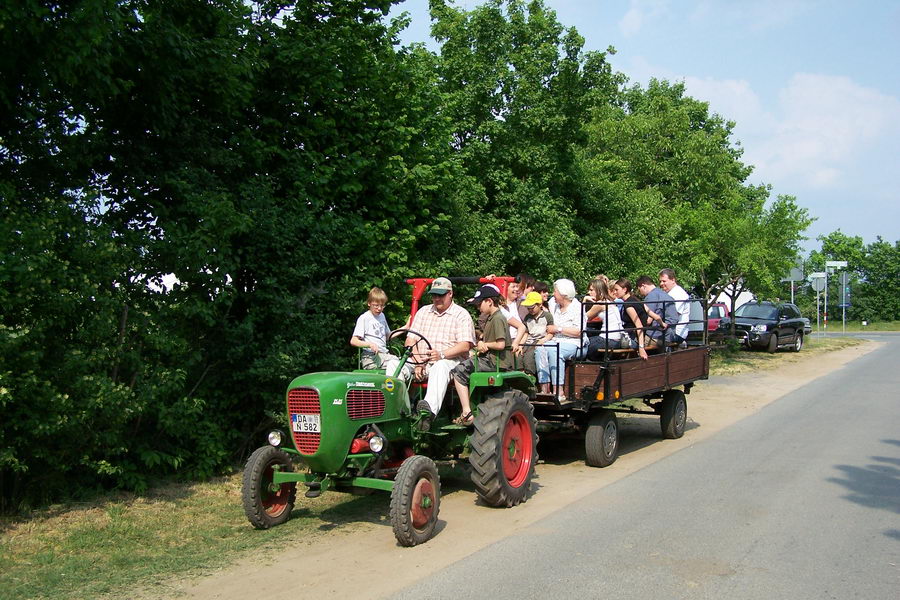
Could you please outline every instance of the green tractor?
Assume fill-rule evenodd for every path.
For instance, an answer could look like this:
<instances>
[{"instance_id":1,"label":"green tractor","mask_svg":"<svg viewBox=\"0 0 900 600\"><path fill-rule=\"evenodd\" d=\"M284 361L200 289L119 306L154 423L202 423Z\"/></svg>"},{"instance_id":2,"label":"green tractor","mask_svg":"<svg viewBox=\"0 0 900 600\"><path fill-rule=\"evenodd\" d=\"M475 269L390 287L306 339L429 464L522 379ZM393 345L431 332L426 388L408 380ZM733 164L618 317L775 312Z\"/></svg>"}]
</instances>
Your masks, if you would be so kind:
<instances>
[{"instance_id":1,"label":"green tractor","mask_svg":"<svg viewBox=\"0 0 900 600\"><path fill-rule=\"evenodd\" d=\"M470 426L453 424L455 394L450 385L447 399L426 432L418 425L425 416L414 409L424 392L424 383L406 383L397 376L405 363L414 361L413 349L417 344L432 345L423 336L407 328L393 331L391 339L413 338L416 344L397 348L401 363L392 374L379 370L311 373L297 377L287 387L286 402L291 432L271 431L268 444L255 450L247 461L243 475L242 498L246 517L255 528L265 529L289 520L296 498L298 482L304 484L306 497L315 497L327 490L351 492L376 489L391 492L390 517L395 536L402 546L413 546L431 539L440 509L440 477L435 462L468 455L473 483L480 498L490 506L511 507L527 500L537 458L536 425L530 400L535 396L534 378L521 371L474 372L470 381L471 402L476 421ZM493 283L504 292L510 278L450 277L454 285ZM431 278L407 279L413 287L412 315ZM295 471L295 462L305 468Z\"/></svg>"}]
</instances>

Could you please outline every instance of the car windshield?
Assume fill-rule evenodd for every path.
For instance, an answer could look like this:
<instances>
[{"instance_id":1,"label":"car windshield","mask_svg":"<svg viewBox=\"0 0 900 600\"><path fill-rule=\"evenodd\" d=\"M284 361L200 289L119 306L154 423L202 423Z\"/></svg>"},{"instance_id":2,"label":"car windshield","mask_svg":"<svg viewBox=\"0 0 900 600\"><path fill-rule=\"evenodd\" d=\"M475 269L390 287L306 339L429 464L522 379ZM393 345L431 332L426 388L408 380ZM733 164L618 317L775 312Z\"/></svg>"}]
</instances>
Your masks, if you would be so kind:
<instances>
[{"instance_id":1,"label":"car windshield","mask_svg":"<svg viewBox=\"0 0 900 600\"><path fill-rule=\"evenodd\" d=\"M736 309L735 316L740 317L754 319L766 319L775 320L777 316L777 311L776 307L770 305L750 304L746 304Z\"/></svg>"}]
</instances>

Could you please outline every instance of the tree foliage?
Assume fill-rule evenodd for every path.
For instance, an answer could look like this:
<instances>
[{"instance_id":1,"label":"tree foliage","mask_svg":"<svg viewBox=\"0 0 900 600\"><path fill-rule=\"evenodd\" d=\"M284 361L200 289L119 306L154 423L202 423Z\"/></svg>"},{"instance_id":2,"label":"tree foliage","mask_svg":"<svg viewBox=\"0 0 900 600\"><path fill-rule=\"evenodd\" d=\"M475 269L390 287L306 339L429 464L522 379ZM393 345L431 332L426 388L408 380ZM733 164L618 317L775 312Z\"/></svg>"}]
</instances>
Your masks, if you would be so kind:
<instances>
[{"instance_id":1,"label":"tree foliage","mask_svg":"<svg viewBox=\"0 0 900 600\"><path fill-rule=\"evenodd\" d=\"M707 295L736 280L765 293L775 289L809 219L789 196L770 200L767 187L747 184L750 169L731 140L732 124L670 82L630 85L608 62L614 51L586 52L577 29L564 27L543 1L491 0L469 11L438 0L430 4L438 52L397 42L405 18L387 22L388 0L273 2L138 0L8 1L0 9L0 197L0 482L4 507L54 498L74 489L113 485L140 489L153 474L205 477L234 463L282 412L283 382L299 372L352 366L346 339L370 286L379 285L391 295L390 320L402 323L405 276L527 271L547 279L566 276L582 282L598 271L632 278L670 265ZM865 281L887 282L893 268L866 263ZM896 247L881 243L866 252L896 264Z\"/></svg>"},{"instance_id":2,"label":"tree foliage","mask_svg":"<svg viewBox=\"0 0 900 600\"><path fill-rule=\"evenodd\" d=\"M811 252L806 262L807 272L825 272L826 261L847 261L850 293L848 298L850 306L847 310L847 319L855 321L896 321L900 312L900 240L892 244L879 237L872 243L866 244L860 236L849 236L839 230L818 237L822 250ZM841 299L840 270L828 277L828 305L829 321L835 322L841 319L842 312L838 305ZM809 287L803 287L802 303L814 314L816 303L815 296L816 292ZM824 291L820 300L820 309L824 311Z\"/></svg>"}]
</instances>

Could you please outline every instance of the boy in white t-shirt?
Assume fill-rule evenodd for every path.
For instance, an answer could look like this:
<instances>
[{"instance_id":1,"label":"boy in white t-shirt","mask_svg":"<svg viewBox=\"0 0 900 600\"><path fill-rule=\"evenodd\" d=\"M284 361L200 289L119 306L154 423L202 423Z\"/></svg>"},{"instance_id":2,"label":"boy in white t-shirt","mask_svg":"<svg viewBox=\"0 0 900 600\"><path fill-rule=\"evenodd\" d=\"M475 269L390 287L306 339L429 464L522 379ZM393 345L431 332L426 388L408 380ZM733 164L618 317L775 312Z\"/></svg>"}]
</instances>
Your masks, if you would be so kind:
<instances>
[{"instance_id":1,"label":"boy in white t-shirt","mask_svg":"<svg viewBox=\"0 0 900 600\"><path fill-rule=\"evenodd\" d=\"M389 353L387 347L387 338L390 330L383 312L388 299L384 291L377 287L373 287L369 292L367 299L369 310L360 315L357 321L350 340L350 345L357 348L362 348L361 365L363 369L384 369L387 375L393 375L399 363L399 358ZM412 367L408 362L397 376L408 382L412 372Z\"/></svg>"}]
</instances>

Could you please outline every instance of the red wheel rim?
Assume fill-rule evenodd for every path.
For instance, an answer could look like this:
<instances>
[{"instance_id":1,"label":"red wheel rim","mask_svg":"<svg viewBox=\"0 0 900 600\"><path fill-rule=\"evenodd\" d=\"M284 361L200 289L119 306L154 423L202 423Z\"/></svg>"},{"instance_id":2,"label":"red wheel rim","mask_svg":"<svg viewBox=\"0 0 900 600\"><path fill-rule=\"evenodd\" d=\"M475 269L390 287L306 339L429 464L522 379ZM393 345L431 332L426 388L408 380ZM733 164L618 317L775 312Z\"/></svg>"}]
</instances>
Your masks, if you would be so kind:
<instances>
[{"instance_id":1,"label":"red wheel rim","mask_svg":"<svg viewBox=\"0 0 900 600\"><path fill-rule=\"evenodd\" d=\"M430 522L434 513L435 499L434 488L429 478L423 476L419 479L413 492L411 510L412 524L417 529L422 529Z\"/></svg>"},{"instance_id":2,"label":"red wheel rim","mask_svg":"<svg viewBox=\"0 0 900 600\"><path fill-rule=\"evenodd\" d=\"M266 469L261 482L261 502L266 514L272 517L277 517L283 513L287 507L290 495L290 488L291 484L287 483L281 484L277 492L273 492L270 487L272 484L274 470L270 464Z\"/></svg>"},{"instance_id":3,"label":"red wheel rim","mask_svg":"<svg viewBox=\"0 0 900 600\"><path fill-rule=\"evenodd\" d=\"M509 484L516 489L526 481L530 472L533 454L533 440L528 420L522 412L516 412L509 418L504 431L501 452L504 474Z\"/></svg>"}]
</instances>

